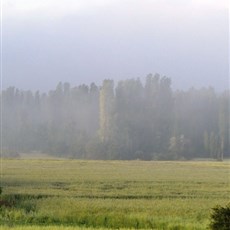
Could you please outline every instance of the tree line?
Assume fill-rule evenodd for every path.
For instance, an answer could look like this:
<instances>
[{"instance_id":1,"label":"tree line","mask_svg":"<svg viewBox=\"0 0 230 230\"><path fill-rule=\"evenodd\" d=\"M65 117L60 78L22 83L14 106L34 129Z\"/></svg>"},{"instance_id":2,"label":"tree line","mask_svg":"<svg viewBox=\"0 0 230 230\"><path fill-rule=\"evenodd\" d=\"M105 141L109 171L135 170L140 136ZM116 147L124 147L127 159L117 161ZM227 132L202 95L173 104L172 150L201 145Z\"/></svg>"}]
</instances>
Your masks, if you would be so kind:
<instances>
[{"instance_id":1,"label":"tree line","mask_svg":"<svg viewBox=\"0 0 230 230\"><path fill-rule=\"evenodd\" d=\"M1 92L2 112L2 143L3 155L9 156L22 152L32 152L37 151L52 154L58 156L87 159L120 159L169 160L200 158L212 158L220 160L230 156L229 129L229 90L217 93L212 87L199 89L192 88L188 90L171 90L171 80L158 74L149 74L143 83L140 79L129 79L120 81L115 85L113 80L104 80L100 87L93 83L89 85L84 84L72 87L69 83L59 83L55 90L44 93L20 90L14 87L10 87Z\"/></svg>"}]
</instances>

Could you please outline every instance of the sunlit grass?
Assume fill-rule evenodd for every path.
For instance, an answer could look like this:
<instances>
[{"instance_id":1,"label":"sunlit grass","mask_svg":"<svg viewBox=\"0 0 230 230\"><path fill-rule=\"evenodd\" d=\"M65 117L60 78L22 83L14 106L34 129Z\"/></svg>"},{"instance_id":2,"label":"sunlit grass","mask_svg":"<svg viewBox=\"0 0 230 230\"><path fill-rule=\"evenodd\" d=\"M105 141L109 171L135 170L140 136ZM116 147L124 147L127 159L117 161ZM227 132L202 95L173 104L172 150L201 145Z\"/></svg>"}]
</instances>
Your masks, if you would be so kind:
<instances>
[{"instance_id":1,"label":"sunlit grass","mask_svg":"<svg viewBox=\"0 0 230 230\"><path fill-rule=\"evenodd\" d=\"M94 228L91 228L76 227L64 226L1 226L0 230L13 230L11 229L16 230L90 230ZM99 230L103 230L106 228L96 228Z\"/></svg>"},{"instance_id":2,"label":"sunlit grass","mask_svg":"<svg viewBox=\"0 0 230 230\"><path fill-rule=\"evenodd\" d=\"M16 201L16 205L13 209L1 211L4 228L13 221L14 229L19 229L22 223L25 230L25 225L35 224L56 225L66 225L56 227L51 229L71 229L71 225L78 226L82 228L87 227L160 229L207 229L211 208L218 204L224 205L228 202L230 193L229 182L229 162L153 162L131 161L87 161L46 159L42 160L31 159L27 160L15 160L3 160L3 173L2 177L3 197L9 197L19 193L20 200ZM50 229L41 226L37 229Z\"/></svg>"}]
</instances>

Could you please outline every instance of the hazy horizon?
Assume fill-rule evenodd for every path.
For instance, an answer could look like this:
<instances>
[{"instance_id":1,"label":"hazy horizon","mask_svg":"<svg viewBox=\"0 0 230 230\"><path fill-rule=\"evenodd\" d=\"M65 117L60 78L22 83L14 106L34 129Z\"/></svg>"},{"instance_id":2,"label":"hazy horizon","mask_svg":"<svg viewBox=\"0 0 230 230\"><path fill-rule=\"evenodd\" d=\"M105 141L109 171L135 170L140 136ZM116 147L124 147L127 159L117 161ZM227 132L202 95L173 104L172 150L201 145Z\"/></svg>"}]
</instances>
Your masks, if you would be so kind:
<instances>
[{"instance_id":1,"label":"hazy horizon","mask_svg":"<svg viewBox=\"0 0 230 230\"><path fill-rule=\"evenodd\" d=\"M2 89L3 91L9 89L7 88L13 87L21 91L32 91L32 93L38 92L43 93L47 93L56 89L61 82L64 86L64 83L69 83L71 88L77 87L83 85L90 87L91 83L95 83L97 87L102 87L104 79L105 80L112 80L114 83L114 89L115 89L120 81L124 81L132 79L136 80L139 79L144 86L146 79L146 77L150 74L154 75L157 74L157 75L160 73L150 73L148 74L147 74L143 77L134 77L118 79L108 78L103 79L99 82L92 81L86 82L82 82L76 83L63 80L57 82L51 85L45 85L39 88L35 86L29 87L22 86L22 87L15 85L9 85L5 86L3 85ZM200 90L203 89L207 89L211 88L212 89L217 93L221 93L227 91L225 90L230 90L228 83L225 88L218 88L212 85L188 85L185 87L176 87L173 81L173 79L169 78L171 81L171 89L174 91L178 91L176 90L183 91L188 91L192 89ZM168 76L160 75L162 77L166 77Z\"/></svg>"}]
</instances>

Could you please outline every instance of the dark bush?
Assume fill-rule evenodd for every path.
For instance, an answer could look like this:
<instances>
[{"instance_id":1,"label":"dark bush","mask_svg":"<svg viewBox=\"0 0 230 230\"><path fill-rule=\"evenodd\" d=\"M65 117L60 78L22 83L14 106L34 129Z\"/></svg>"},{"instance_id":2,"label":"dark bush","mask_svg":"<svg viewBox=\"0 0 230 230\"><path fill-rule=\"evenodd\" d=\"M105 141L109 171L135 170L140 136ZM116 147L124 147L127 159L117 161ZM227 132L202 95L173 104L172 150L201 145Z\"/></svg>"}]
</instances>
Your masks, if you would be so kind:
<instances>
[{"instance_id":1,"label":"dark bush","mask_svg":"<svg viewBox=\"0 0 230 230\"><path fill-rule=\"evenodd\" d=\"M211 215L211 219L210 228L213 230L230 230L230 203L225 207L217 206L213 208L213 211Z\"/></svg>"}]
</instances>

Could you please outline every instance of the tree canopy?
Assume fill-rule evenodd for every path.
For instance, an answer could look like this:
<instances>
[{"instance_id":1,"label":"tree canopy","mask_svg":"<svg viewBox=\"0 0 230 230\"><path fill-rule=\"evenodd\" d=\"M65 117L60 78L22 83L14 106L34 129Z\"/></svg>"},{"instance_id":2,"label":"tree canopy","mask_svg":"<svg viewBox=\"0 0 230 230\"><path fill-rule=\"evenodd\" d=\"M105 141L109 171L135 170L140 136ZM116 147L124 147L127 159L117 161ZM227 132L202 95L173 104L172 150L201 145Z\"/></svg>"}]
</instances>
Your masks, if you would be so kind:
<instances>
[{"instance_id":1,"label":"tree canopy","mask_svg":"<svg viewBox=\"0 0 230 230\"><path fill-rule=\"evenodd\" d=\"M139 79L128 79L119 82L115 85L112 79L104 80L102 86L98 86L94 83L87 85L72 86L68 83L59 83L55 89L45 93L26 91L11 87L1 92L3 120L2 124L3 132L2 140L3 146L3 155L13 155L20 152L27 152L38 151L68 157L90 159L121 159L166 160L201 158L213 158L221 160L230 156L229 129L229 90L217 94L212 87L199 89L192 88L186 91L182 90L173 91L171 87L171 80L158 74L149 74L146 78L144 83Z\"/></svg>"}]
</instances>

